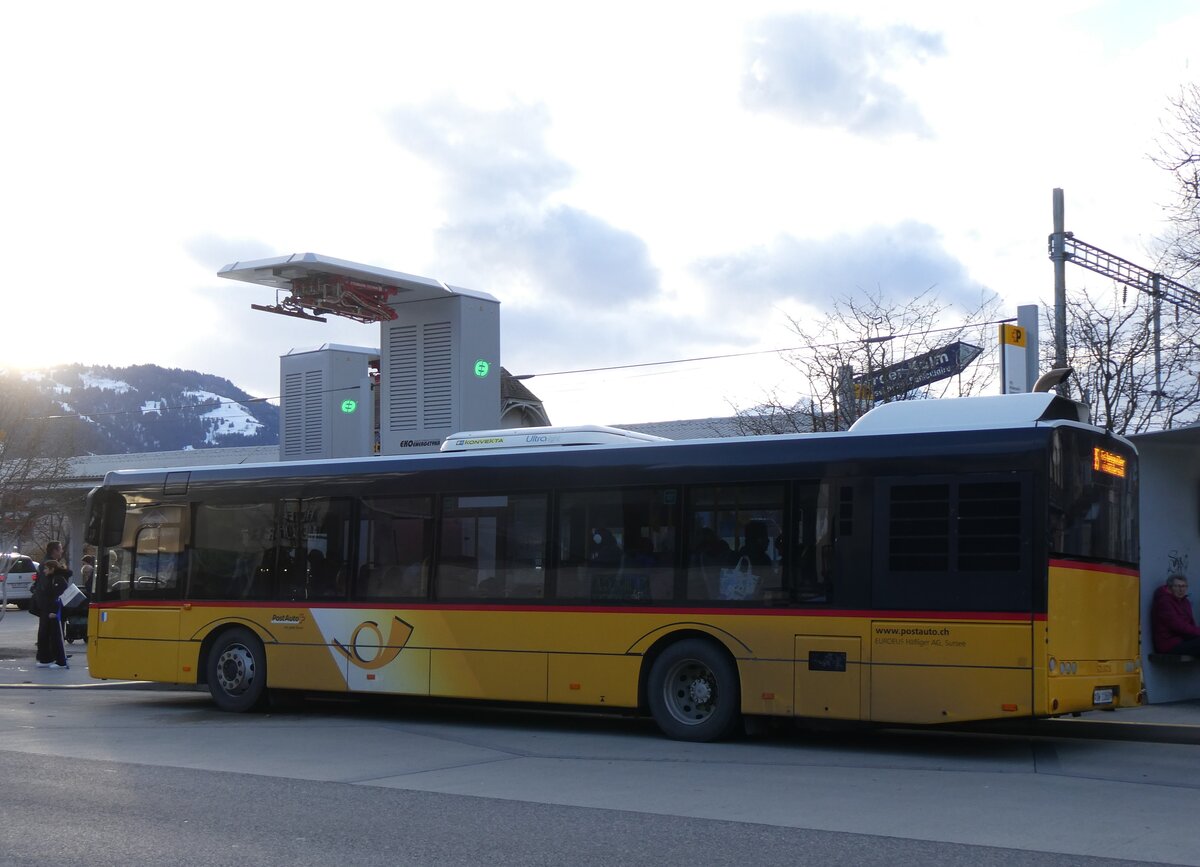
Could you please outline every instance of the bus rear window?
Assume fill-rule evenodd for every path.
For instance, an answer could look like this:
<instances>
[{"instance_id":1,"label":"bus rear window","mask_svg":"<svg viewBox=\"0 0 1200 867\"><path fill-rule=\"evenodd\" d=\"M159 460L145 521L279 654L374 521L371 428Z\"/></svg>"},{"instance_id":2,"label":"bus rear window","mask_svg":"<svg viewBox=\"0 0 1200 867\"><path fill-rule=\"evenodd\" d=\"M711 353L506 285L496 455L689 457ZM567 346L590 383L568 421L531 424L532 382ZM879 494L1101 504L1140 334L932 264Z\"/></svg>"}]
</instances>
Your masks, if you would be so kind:
<instances>
[{"instance_id":1,"label":"bus rear window","mask_svg":"<svg viewBox=\"0 0 1200 867\"><path fill-rule=\"evenodd\" d=\"M1136 457L1128 446L1110 439L1101 440L1096 434L1086 430L1064 427L1056 431L1051 452L1049 522L1051 552L1056 555L1094 560L1136 564L1138 557L1138 532L1137 509L1138 485Z\"/></svg>"}]
</instances>

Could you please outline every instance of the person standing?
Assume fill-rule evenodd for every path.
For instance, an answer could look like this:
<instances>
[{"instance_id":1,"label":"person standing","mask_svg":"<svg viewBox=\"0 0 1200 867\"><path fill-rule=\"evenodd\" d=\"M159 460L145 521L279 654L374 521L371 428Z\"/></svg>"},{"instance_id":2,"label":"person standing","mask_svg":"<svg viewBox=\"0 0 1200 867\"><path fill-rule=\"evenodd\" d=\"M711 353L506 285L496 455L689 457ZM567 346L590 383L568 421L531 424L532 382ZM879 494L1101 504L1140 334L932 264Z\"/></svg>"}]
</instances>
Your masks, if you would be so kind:
<instances>
[{"instance_id":1,"label":"person standing","mask_svg":"<svg viewBox=\"0 0 1200 867\"><path fill-rule=\"evenodd\" d=\"M45 560L39 568L40 576L35 584L34 589L39 617L37 641L37 668L68 669L61 624L62 612L60 597L67 587L71 572L54 560Z\"/></svg>"},{"instance_id":2,"label":"person standing","mask_svg":"<svg viewBox=\"0 0 1200 867\"><path fill-rule=\"evenodd\" d=\"M1155 591L1152 603L1151 614L1154 648L1157 653L1187 655L1200 655L1200 628L1196 625L1188 593L1188 582L1185 576L1173 575L1168 578L1166 583Z\"/></svg>"},{"instance_id":3,"label":"person standing","mask_svg":"<svg viewBox=\"0 0 1200 867\"><path fill-rule=\"evenodd\" d=\"M48 562L53 561L65 566L63 554L63 545L61 541L53 540L47 543L42 561L37 570L37 578L40 579L44 573Z\"/></svg>"},{"instance_id":4,"label":"person standing","mask_svg":"<svg viewBox=\"0 0 1200 867\"><path fill-rule=\"evenodd\" d=\"M92 591L91 586L92 579L94 572L94 559L93 555L85 555L82 559L81 573L79 579L79 587L86 593L90 595Z\"/></svg>"}]
</instances>

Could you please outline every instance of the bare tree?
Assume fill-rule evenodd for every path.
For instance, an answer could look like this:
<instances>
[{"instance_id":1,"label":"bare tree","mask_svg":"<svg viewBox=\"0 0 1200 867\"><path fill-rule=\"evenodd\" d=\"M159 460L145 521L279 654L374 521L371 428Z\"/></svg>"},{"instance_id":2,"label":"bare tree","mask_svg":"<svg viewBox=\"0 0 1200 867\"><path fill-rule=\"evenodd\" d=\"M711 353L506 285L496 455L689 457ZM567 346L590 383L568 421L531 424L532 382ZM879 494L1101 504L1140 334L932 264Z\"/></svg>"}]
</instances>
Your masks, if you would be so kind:
<instances>
[{"instance_id":1,"label":"bare tree","mask_svg":"<svg viewBox=\"0 0 1200 867\"><path fill-rule=\"evenodd\" d=\"M1200 412L1200 316L1165 304L1160 311L1159 370L1155 369L1155 299L1143 293L1116 287L1109 297L1099 297L1085 289L1067 296L1067 338L1069 361L1075 372L1067 384L1070 396L1090 404L1094 423L1121 435L1174 427L1195 421ZM1043 345L1043 360L1047 370L1053 362L1053 346ZM1053 312L1046 308L1044 318L1048 325Z\"/></svg>"},{"instance_id":2,"label":"bare tree","mask_svg":"<svg viewBox=\"0 0 1200 867\"><path fill-rule=\"evenodd\" d=\"M984 295L971 310L956 314L930 289L909 300L898 302L887 299L881 289L836 298L830 312L812 322L789 318L790 326L800 340L802 348L784 357L801 375L804 385L799 391L808 395L792 400L774 392L756 406L735 409L739 428L743 434L832 431L845 429L877 402L975 394L993 377L994 369L984 364L972 364L960 375L928 385L900 389L882 396L874 394L870 386L873 376L899 363L963 339L986 350L995 344L995 335L982 326L995 320L1000 302L996 295ZM958 324L944 328L938 325L953 315Z\"/></svg>"},{"instance_id":3,"label":"bare tree","mask_svg":"<svg viewBox=\"0 0 1200 867\"><path fill-rule=\"evenodd\" d=\"M7 550L26 543L37 544L45 542L35 530L39 525L47 527L59 510L63 483L68 474L73 438L58 423L59 419L49 418L46 413L34 414L29 403L18 394L9 394L0 409L0 548Z\"/></svg>"},{"instance_id":4,"label":"bare tree","mask_svg":"<svg viewBox=\"0 0 1200 867\"><path fill-rule=\"evenodd\" d=\"M1163 269L1180 280L1196 272L1200 265L1200 84L1191 84L1182 88L1178 96L1171 100L1166 130L1160 138L1158 154L1152 158L1156 165L1170 173L1174 181L1175 199L1166 205L1166 214L1170 228L1163 240Z\"/></svg>"}]
</instances>

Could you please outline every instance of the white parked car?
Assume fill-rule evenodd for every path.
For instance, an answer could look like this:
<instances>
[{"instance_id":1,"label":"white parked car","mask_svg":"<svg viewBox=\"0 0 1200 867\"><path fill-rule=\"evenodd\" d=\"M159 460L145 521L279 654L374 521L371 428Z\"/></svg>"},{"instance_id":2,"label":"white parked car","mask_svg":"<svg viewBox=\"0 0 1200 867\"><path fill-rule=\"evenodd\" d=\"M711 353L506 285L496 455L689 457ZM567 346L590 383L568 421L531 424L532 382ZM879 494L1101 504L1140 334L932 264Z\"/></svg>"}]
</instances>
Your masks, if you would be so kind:
<instances>
[{"instance_id":1,"label":"white parked car","mask_svg":"<svg viewBox=\"0 0 1200 867\"><path fill-rule=\"evenodd\" d=\"M39 564L28 556L15 553L0 555L0 581L4 582L8 602L16 604L20 609L28 608L31 592L31 586L36 576L36 571Z\"/></svg>"}]
</instances>

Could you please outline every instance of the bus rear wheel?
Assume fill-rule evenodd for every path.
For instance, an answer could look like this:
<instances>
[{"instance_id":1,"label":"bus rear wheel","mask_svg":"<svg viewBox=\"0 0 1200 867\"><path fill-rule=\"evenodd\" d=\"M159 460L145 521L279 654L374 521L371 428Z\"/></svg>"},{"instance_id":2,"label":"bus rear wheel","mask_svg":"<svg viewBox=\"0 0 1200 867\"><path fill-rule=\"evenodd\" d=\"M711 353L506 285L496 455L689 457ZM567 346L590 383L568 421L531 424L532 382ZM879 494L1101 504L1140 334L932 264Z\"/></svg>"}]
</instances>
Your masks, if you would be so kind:
<instances>
[{"instance_id":1,"label":"bus rear wheel","mask_svg":"<svg viewBox=\"0 0 1200 867\"><path fill-rule=\"evenodd\" d=\"M254 709L264 703L266 695L266 674L265 653L262 643L251 631L238 626L223 633L212 643L206 663L207 682L214 702L222 710L233 712L242 712Z\"/></svg>"},{"instance_id":2,"label":"bus rear wheel","mask_svg":"<svg viewBox=\"0 0 1200 867\"><path fill-rule=\"evenodd\" d=\"M647 684L647 700L655 722L666 735L674 739L705 742L724 738L732 732L740 715L740 692L735 664L725 651L710 641L692 638L683 640L671 645L660 654L651 667Z\"/></svg>"}]
</instances>

